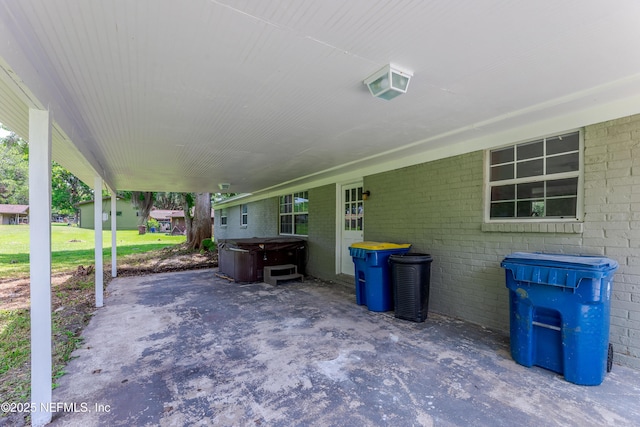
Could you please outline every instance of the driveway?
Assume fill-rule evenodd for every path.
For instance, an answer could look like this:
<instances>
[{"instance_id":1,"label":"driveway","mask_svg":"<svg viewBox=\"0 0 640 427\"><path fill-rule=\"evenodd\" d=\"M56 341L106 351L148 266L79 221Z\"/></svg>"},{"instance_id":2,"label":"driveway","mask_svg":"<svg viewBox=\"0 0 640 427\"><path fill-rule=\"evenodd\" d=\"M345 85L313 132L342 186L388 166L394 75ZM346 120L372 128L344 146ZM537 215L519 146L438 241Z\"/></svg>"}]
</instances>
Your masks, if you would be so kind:
<instances>
[{"instance_id":1,"label":"driveway","mask_svg":"<svg viewBox=\"0 0 640 427\"><path fill-rule=\"evenodd\" d=\"M109 285L105 305L96 314L84 332L84 344L76 352L52 397L62 408L54 416L54 426L185 426L288 426L307 425L330 426L611 426L640 425L640 372L616 365L600 386L588 387L568 383L558 374L539 368L525 368L512 361L506 335L432 313L423 324L395 319L392 313L374 313L356 304L353 292L339 285L311 280L300 283L286 283L276 287L262 283L238 284L216 277L213 269L114 279Z\"/></svg>"}]
</instances>

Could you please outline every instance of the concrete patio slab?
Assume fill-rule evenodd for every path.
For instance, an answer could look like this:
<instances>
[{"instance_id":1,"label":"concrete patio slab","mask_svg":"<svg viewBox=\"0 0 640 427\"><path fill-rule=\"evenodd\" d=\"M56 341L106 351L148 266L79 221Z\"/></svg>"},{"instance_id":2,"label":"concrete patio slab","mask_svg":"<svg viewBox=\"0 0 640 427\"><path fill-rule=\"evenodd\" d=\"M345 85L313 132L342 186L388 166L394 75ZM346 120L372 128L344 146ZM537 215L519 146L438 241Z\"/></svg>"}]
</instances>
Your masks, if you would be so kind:
<instances>
[{"instance_id":1,"label":"concrete patio slab","mask_svg":"<svg viewBox=\"0 0 640 427\"><path fill-rule=\"evenodd\" d=\"M543 369L521 367L511 359L506 335L432 313L423 324L394 319L393 313L375 313L355 304L355 296L344 287L313 280L274 286L261 283L239 284L215 277L214 269L113 279L104 303L83 333L84 344L75 354L53 395L60 408L51 424L57 426L187 426L280 426L303 425L336 426L554 426L640 426L640 372L616 365L600 386L588 387L568 383L559 375Z\"/></svg>"}]
</instances>

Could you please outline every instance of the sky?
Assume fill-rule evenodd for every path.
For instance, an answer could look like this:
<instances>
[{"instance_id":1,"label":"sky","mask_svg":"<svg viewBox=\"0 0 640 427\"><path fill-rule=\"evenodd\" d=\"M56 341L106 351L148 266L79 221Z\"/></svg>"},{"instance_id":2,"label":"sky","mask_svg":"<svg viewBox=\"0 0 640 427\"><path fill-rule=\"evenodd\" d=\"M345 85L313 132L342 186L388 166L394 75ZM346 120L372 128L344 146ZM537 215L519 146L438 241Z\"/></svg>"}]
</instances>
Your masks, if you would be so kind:
<instances>
[{"instance_id":1,"label":"sky","mask_svg":"<svg viewBox=\"0 0 640 427\"><path fill-rule=\"evenodd\" d=\"M0 128L0 138L3 138L10 134L11 132L4 129ZM0 125L2 125L1 122Z\"/></svg>"}]
</instances>

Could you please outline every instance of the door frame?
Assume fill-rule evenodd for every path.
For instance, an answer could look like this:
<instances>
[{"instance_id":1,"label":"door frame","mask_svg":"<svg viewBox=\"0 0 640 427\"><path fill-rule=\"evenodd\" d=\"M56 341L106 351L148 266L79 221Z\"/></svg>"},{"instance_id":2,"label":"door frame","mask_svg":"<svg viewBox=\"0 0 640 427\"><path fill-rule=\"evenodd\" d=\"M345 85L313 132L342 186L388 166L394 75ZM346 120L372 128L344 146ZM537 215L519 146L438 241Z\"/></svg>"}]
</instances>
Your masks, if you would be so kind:
<instances>
[{"instance_id":1,"label":"door frame","mask_svg":"<svg viewBox=\"0 0 640 427\"><path fill-rule=\"evenodd\" d=\"M342 260L344 219L343 204L342 200L343 194L343 186L354 186L356 185L364 187L362 178L356 178L350 180L336 183L336 199L335 222L336 229L335 250L335 271L336 275L342 274ZM363 222L363 238L364 236L364 220Z\"/></svg>"}]
</instances>

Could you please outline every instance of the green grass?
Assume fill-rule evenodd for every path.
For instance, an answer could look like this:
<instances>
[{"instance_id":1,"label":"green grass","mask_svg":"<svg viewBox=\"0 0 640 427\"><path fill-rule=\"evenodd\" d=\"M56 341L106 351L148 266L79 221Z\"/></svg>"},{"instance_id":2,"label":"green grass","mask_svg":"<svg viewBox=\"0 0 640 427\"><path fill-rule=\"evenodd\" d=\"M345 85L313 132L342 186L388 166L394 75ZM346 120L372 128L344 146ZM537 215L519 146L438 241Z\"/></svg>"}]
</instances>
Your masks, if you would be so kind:
<instances>
[{"instance_id":1,"label":"green grass","mask_svg":"<svg viewBox=\"0 0 640 427\"><path fill-rule=\"evenodd\" d=\"M74 276L54 289L52 295L61 308L52 312L53 354L53 387L57 387L56 380L65 373L64 368L71 357L71 353L81 342L80 332L91 316L93 304L94 275L83 277ZM30 393L30 309L4 309L0 303L0 394L4 401L28 402ZM95 264L94 231L60 224L52 224L51 260L53 273L76 271L79 265L87 266ZM0 225L0 280L29 276L29 226ZM186 236L169 236L159 233L139 235L137 230L117 231L116 238L118 259L137 259L152 251L184 243ZM103 251L105 270L109 266L111 258L111 232L106 230L103 234Z\"/></svg>"},{"instance_id":2,"label":"green grass","mask_svg":"<svg viewBox=\"0 0 640 427\"><path fill-rule=\"evenodd\" d=\"M26 308L19 310L0 310L0 375L5 373L13 367L27 362L30 357L30 321L29 312Z\"/></svg>"},{"instance_id":3,"label":"green grass","mask_svg":"<svg viewBox=\"0 0 640 427\"><path fill-rule=\"evenodd\" d=\"M94 257L94 231L75 227L69 227L63 224L53 224L51 239L52 272L55 273L75 270L79 264L86 266L95 264ZM0 280L12 278L24 277L29 275L29 227L24 225L0 225ZM124 230L116 232L117 257L163 248L185 242L185 236L173 236L160 233L148 233L140 236L137 230ZM111 257L111 231L103 231L103 253L105 265L109 265Z\"/></svg>"}]
</instances>

